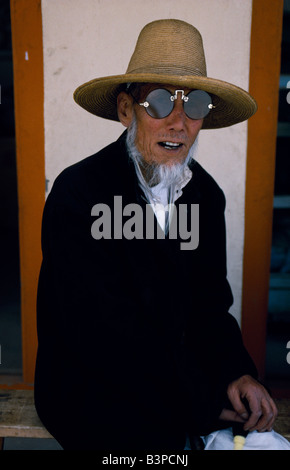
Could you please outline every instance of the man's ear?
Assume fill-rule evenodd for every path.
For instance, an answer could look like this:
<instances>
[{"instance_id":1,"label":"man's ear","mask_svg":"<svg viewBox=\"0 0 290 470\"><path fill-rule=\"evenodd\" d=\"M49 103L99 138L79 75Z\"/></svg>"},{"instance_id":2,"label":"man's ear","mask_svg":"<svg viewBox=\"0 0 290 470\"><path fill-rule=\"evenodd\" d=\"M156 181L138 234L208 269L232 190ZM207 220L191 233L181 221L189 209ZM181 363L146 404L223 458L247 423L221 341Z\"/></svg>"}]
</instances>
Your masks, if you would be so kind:
<instances>
[{"instance_id":1,"label":"man's ear","mask_svg":"<svg viewBox=\"0 0 290 470\"><path fill-rule=\"evenodd\" d=\"M125 92L120 92L117 98L117 108L118 116L120 121L125 127L129 127L132 121L133 117L133 98Z\"/></svg>"}]
</instances>

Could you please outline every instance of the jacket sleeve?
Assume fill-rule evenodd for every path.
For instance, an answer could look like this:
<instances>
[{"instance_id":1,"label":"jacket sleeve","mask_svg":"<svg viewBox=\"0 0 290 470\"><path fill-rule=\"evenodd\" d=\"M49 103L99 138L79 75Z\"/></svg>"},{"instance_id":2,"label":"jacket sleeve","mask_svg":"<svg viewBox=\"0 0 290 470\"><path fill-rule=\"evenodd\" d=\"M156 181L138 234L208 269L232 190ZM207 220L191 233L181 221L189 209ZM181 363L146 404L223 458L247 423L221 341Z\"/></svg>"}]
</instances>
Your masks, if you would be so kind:
<instances>
[{"instance_id":1,"label":"jacket sleeve","mask_svg":"<svg viewBox=\"0 0 290 470\"><path fill-rule=\"evenodd\" d=\"M107 315L106 323L110 323L110 312L120 311L121 297L112 295L111 268L110 261L112 257L108 256L106 243L94 243L91 234L91 205L85 200L83 188L80 195L78 184L71 184L71 179L65 174L59 177L47 199L43 215L42 236L43 259L39 278L37 304L37 316L38 350L35 375L35 405L40 418L49 431L64 447L77 445L80 449L82 445L93 446L97 444L89 441L94 437L93 429L98 421L101 429L101 417L97 418L106 397L103 387L111 370L109 366L112 353L108 348L110 342L105 339L113 335L109 328L99 328L99 322ZM90 403L96 403L95 409Z\"/></svg>"}]
</instances>

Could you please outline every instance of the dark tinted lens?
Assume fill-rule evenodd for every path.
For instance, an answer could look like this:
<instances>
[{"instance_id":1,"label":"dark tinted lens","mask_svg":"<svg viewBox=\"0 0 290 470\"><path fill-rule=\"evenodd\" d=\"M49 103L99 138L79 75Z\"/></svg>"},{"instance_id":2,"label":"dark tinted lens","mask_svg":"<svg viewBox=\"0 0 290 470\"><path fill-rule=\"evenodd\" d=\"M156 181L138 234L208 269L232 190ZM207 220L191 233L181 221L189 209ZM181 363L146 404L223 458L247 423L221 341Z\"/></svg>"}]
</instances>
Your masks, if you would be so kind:
<instances>
[{"instance_id":1,"label":"dark tinted lens","mask_svg":"<svg viewBox=\"0 0 290 470\"><path fill-rule=\"evenodd\" d=\"M170 101L171 93L164 89L155 89L147 95L146 100L149 104L149 107L145 108L147 112L151 117L160 119L165 117L169 115L174 107L174 102Z\"/></svg>"},{"instance_id":2,"label":"dark tinted lens","mask_svg":"<svg viewBox=\"0 0 290 470\"><path fill-rule=\"evenodd\" d=\"M188 101L184 103L184 110L188 117L192 119L201 119L207 116L210 110L209 105L213 102L210 96L207 92L200 90L194 90L187 95Z\"/></svg>"}]
</instances>

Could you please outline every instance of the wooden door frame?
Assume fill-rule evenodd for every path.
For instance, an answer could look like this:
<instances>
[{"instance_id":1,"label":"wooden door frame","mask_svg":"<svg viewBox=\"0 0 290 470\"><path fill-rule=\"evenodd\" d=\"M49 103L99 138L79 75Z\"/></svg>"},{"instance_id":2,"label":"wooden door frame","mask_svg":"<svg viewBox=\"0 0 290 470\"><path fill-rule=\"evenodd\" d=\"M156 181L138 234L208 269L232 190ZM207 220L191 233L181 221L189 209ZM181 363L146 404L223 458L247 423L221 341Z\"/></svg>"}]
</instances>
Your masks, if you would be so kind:
<instances>
[{"instance_id":1,"label":"wooden door frame","mask_svg":"<svg viewBox=\"0 0 290 470\"><path fill-rule=\"evenodd\" d=\"M43 72L43 52L42 29L41 0L10 0L14 85L17 178L18 182L19 232L21 295L22 349L22 376L19 384L13 384L14 387L28 388L33 387L35 362L37 347L36 322L36 297L38 277L41 261L41 221L45 198L45 165L44 142L44 95Z\"/></svg>"},{"instance_id":2,"label":"wooden door frame","mask_svg":"<svg viewBox=\"0 0 290 470\"><path fill-rule=\"evenodd\" d=\"M258 112L248 121L248 137L245 208L245 228L243 274L242 311L242 318L241 327L245 344L256 364L261 379L264 379L265 371L266 339L271 250L276 148L278 113L280 66L283 14L283 0L253 0L252 15L249 90L258 102Z\"/></svg>"}]
</instances>

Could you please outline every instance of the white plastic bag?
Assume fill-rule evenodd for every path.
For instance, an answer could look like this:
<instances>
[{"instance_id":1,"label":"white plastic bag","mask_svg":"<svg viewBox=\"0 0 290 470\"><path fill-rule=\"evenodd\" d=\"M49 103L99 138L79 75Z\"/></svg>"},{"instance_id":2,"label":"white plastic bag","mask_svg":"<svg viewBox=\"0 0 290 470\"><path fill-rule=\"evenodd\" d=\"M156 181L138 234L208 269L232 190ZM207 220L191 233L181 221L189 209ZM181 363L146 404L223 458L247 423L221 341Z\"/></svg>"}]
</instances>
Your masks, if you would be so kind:
<instances>
[{"instance_id":1,"label":"white plastic bag","mask_svg":"<svg viewBox=\"0 0 290 470\"><path fill-rule=\"evenodd\" d=\"M243 450L290 450L290 442L282 436L273 430L269 432L260 432L254 431L249 433L246 438L245 444ZM205 446L205 450L233 450L234 448L232 428L227 428L227 429L216 431L206 436L202 436Z\"/></svg>"}]
</instances>

